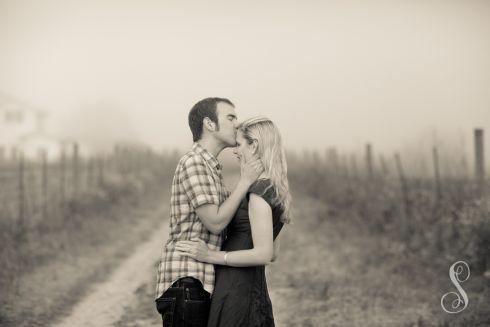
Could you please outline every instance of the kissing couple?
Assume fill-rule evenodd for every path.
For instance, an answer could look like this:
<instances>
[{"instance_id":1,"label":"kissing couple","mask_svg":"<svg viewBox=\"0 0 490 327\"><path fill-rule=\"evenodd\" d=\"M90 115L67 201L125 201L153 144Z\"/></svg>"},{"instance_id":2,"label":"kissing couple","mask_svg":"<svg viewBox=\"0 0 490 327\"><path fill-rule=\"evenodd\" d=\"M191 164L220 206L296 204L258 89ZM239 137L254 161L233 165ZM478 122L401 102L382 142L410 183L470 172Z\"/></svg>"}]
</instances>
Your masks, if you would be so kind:
<instances>
[{"instance_id":1,"label":"kissing couple","mask_svg":"<svg viewBox=\"0 0 490 327\"><path fill-rule=\"evenodd\" d=\"M157 311L161 314L164 327L196 326L225 327L237 326L263 327L274 326L273 310L268 292L264 267L276 259L279 249L279 234L284 224L290 223L290 195L285 154L279 130L269 118L257 117L238 123L234 104L226 98L206 98L195 104L189 112L188 119L194 142L192 147L178 162L172 184L170 205L169 236L163 249L157 275L156 298ZM229 193L223 182L221 165L217 159L220 152L227 147L234 147L234 152L240 163L240 179L233 191Z\"/></svg>"}]
</instances>

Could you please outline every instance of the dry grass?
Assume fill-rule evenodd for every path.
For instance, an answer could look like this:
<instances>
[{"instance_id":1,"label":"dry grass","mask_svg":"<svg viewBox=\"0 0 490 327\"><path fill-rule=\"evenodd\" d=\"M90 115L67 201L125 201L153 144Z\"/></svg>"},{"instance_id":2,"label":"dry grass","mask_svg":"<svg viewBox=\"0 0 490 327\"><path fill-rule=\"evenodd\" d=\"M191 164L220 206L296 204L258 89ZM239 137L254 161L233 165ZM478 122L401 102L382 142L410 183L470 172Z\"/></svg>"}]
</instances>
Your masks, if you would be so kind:
<instances>
[{"instance_id":1,"label":"dry grass","mask_svg":"<svg viewBox=\"0 0 490 327\"><path fill-rule=\"evenodd\" d=\"M67 198L63 203L51 203L48 215L41 219L39 212L32 212L23 219L14 219L0 211L0 295L0 325L15 326L43 325L66 310L79 299L90 283L107 276L108 271L129 254L134 246L140 243L152 229L159 224L156 208L167 203L169 179L172 171L169 167L175 165L174 158L159 158L153 156L154 160L138 167L142 169L129 172L106 171L103 182L94 187Z\"/></svg>"},{"instance_id":2,"label":"dry grass","mask_svg":"<svg viewBox=\"0 0 490 327\"><path fill-rule=\"evenodd\" d=\"M114 207L101 216L95 217L78 225L78 233L60 236L69 242L64 248L57 251L50 260L19 276L16 290L3 298L2 311L2 326L45 326L58 316L64 315L89 290L92 283L103 280L109 276L111 271L139 244L146 239L161 222L162 217L167 216L160 211L167 208L166 202L162 202L160 197L153 196L141 201L138 205L127 204Z\"/></svg>"},{"instance_id":3,"label":"dry grass","mask_svg":"<svg viewBox=\"0 0 490 327\"><path fill-rule=\"evenodd\" d=\"M326 204L307 197L297 197L295 211L297 219L296 224L283 232L281 258L268 271L269 288L274 306L277 326L468 326L487 325L490 311L487 301L489 293L488 285L482 276L476 276L463 285L470 297L470 306L460 315L452 316L443 312L439 304L440 298L443 294L454 289L447 276L447 269L452 262L448 261L444 264L421 260L416 257L407 257L403 252L403 248L386 237L372 235L368 230L364 230L341 217L328 216L329 209Z\"/></svg>"},{"instance_id":4,"label":"dry grass","mask_svg":"<svg viewBox=\"0 0 490 327\"><path fill-rule=\"evenodd\" d=\"M281 252L278 261L270 265L267 270L268 288L274 308L276 326L377 326L485 326L489 324L490 310L488 303L489 290L488 283L482 276L474 276L463 285L470 299L470 306L460 315L448 315L442 311L439 301L443 294L454 289L448 277L447 271L451 261L447 259L431 260L406 255L405 248L390 238L377 235L353 222L353 217L332 215L333 209L325 203L296 192L294 212L297 222L292 226L288 226L282 231ZM154 275L150 275L127 304L125 316L117 323L117 327L136 326L159 326L161 321L154 307Z\"/></svg>"}]
</instances>

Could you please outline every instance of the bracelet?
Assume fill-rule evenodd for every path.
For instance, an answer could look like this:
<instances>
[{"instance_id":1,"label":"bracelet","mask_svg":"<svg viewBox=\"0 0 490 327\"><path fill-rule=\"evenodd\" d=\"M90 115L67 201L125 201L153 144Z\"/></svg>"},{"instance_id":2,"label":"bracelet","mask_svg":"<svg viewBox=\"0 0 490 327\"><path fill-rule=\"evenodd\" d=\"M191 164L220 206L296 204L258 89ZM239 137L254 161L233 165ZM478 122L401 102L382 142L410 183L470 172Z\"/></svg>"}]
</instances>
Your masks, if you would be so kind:
<instances>
[{"instance_id":1,"label":"bracelet","mask_svg":"<svg viewBox=\"0 0 490 327\"><path fill-rule=\"evenodd\" d=\"M225 252L224 257L224 264L227 265L228 265L227 258L228 252Z\"/></svg>"}]
</instances>

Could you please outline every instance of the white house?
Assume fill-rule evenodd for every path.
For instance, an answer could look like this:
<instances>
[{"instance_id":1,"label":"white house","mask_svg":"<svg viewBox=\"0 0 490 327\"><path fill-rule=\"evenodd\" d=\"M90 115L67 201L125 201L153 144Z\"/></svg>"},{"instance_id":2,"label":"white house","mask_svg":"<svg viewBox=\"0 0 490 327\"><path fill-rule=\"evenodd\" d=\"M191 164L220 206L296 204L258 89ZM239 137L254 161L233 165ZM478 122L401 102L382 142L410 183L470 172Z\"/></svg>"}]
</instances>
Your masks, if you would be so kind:
<instances>
[{"instance_id":1,"label":"white house","mask_svg":"<svg viewBox=\"0 0 490 327\"><path fill-rule=\"evenodd\" d=\"M0 160L5 159L14 158L20 150L26 158L38 158L42 151L46 151L49 159L59 156L63 145L60 141L46 133L44 124L47 117L47 112L29 105L11 96L0 93Z\"/></svg>"}]
</instances>

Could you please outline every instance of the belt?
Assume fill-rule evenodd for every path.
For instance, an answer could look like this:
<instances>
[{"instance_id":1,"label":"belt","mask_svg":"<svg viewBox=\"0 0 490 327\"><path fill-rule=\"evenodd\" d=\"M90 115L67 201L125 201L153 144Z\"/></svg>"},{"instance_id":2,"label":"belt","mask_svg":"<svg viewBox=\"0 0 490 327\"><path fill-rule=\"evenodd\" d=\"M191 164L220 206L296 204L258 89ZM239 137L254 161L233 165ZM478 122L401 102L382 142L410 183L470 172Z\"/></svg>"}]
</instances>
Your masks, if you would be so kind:
<instances>
[{"instance_id":1,"label":"belt","mask_svg":"<svg viewBox=\"0 0 490 327\"><path fill-rule=\"evenodd\" d=\"M181 278L175 282L174 282L172 286L179 287L179 286L188 285L194 285L198 286L202 283L198 280L192 277L184 277L182 278Z\"/></svg>"}]
</instances>

